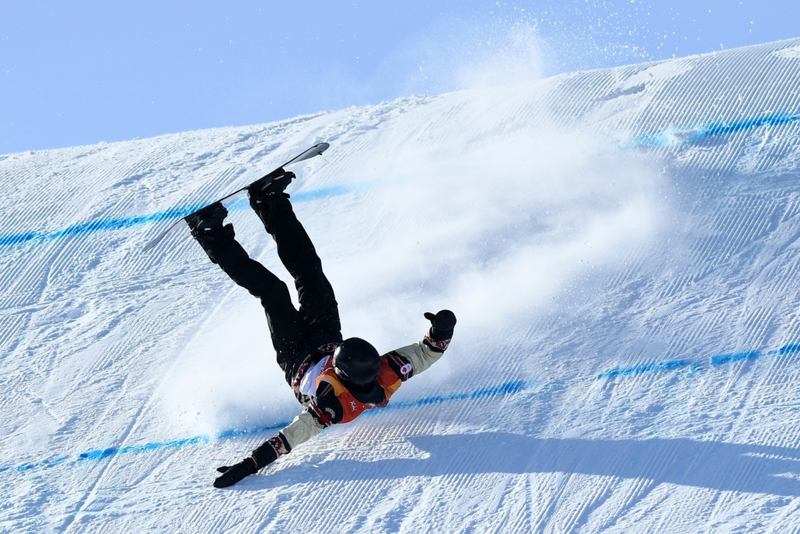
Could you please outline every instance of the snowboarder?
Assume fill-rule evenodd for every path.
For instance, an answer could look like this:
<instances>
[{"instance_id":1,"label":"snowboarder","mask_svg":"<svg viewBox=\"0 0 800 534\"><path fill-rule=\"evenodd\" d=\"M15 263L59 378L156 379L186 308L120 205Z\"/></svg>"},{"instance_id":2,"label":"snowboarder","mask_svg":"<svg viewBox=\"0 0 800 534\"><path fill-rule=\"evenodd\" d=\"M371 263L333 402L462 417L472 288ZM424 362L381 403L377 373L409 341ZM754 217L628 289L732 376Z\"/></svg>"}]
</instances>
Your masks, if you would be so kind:
<instances>
[{"instance_id":1,"label":"snowboarder","mask_svg":"<svg viewBox=\"0 0 800 534\"><path fill-rule=\"evenodd\" d=\"M432 324L423 340L382 355L367 341L354 337L343 340L337 304L332 287L323 272L321 262L310 239L294 213L285 189L295 176L291 171L266 181L253 183L248 190L250 204L276 243L279 257L294 280L299 297L299 310L292 304L287 286L261 264L251 259L235 238L233 225L223 223L228 211L219 201L185 218L191 232L213 262L219 265L230 278L260 300L265 312L278 363L298 400L305 408L288 426L254 450L251 456L236 464L217 468L222 474L213 482L216 488L228 487L255 473L331 425L350 422L366 410L383 407L403 382L427 369L440 358L450 343L456 321L455 315L449 309L424 315Z\"/></svg>"}]
</instances>

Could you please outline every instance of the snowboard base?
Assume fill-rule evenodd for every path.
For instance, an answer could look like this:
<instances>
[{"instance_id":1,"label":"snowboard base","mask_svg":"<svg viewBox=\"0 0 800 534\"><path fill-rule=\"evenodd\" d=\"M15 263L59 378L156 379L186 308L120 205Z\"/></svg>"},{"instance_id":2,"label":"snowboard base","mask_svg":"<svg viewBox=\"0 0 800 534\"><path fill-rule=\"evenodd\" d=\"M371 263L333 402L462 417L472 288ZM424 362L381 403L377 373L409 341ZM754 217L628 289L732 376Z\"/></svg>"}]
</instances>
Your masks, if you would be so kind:
<instances>
[{"instance_id":1,"label":"snowboard base","mask_svg":"<svg viewBox=\"0 0 800 534\"><path fill-rule=\"evenodd\" d=\"M319 143L307 149L264 176L231 193L192 212L179 219L158 235L145 246L141 253L145 253L151 250L168 235L185 225L187 217L214 203L219 202L226 206L241 198L246 197L248 189L252 185L273 175L280 176L283 172L284 167L297 163L320 155L331 146L327 143Z\"/></svg>"}]
</instances>

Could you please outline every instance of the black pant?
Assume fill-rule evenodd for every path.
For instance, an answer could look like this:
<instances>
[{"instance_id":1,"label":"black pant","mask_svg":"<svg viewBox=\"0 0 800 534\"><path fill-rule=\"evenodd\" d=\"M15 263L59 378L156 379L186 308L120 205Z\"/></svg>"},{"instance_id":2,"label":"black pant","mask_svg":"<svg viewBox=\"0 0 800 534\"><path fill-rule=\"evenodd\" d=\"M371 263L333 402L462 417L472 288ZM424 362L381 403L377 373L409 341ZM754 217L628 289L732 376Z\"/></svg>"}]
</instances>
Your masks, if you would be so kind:
<instances>
[{"instance_id":1,"label":"black pant","mask_svg":"<svg viewBox=\"0 0 800 534\"><path fill-rule=\"evenodd\" d=\"M258 262L251 259L241 245L236 241L232 225L227 225L219 231L196 237L210 258L219 265L230 278L260 300L266 314L273 345L277 354L277 361L290 385L295 371L311 351L326 343L342 340L338 307L332 287L323 272L321 262L309 237L295 215L287 197L279 194L257 201L251 198L251 205L275 241L280 259L293 278L299 297L299 310L292 304L286 284Z\"/></svg>"}]
</instances>

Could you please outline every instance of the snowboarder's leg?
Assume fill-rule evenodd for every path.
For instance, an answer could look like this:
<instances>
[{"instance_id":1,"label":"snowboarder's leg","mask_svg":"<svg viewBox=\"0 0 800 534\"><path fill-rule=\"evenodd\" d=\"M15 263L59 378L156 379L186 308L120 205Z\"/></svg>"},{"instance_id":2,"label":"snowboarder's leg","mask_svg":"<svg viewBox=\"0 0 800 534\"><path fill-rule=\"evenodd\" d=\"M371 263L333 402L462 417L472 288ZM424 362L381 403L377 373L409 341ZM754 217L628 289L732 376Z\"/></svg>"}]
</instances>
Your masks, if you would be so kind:
<instances>
[{"instance_id":1,"label":"snowboarder's leg","mask_svg":"<svg viewBox=\"0 0 800 534\"><path fill-rule=\"evenodd\" d=\"M198 213L193 219L187 218L193 235L214 263L218 264L227 275L238 285L243 287L260 300L265 310L270 331L272 342L277 354L278 364L287 374L300 347L300 314L292 304L287 285L257 261L251 259L243 248L235 239L235 233L232 224L222 225L227 212L221 204L215 204Z\"/></svg>"},{"instance_id":2,"label":"snowboarder's leg","mask_svg":"<svg viewBox=\"0 0 800 534\"><path fill-rule=\"evenodd\" d=\"M310 333L326 334L341 339L341 327L337 303L335 299L333 288L323 272L321 262L309 237L294 213L287 195L279 192L251 195L250 203L264 224L267 231L275 239L279 256L282 262L294 279L299 298L301 319L304 330Z\"/></svg>"}]
</instances>

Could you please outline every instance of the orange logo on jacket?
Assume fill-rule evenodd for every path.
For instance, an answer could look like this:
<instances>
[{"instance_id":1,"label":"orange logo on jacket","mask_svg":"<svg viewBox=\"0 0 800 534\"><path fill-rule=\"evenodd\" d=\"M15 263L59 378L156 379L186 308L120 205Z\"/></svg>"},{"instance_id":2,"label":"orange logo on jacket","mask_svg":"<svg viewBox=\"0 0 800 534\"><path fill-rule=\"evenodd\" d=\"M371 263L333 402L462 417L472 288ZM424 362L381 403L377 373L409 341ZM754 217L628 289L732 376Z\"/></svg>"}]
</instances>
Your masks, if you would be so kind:
<instances>
[{"instance_id":1,"label":"orange logo on jacket","mask_svg":"<svg viewBox=\"0 0 800 534\"><path fill-rule=\"evenodd\" d=\"M353 420L366 410L384 407L392 395L400 386L402 382L391 369L386 358L381 356L382 366L377 378L378 384L383 388L385 395L385 401L378 405L363 403L357 400L350 392L340 381L335 372L333 365L332 358L328 359L319 375L317 379L317 388L319 384L323 379L334 387L334 393L342 406L344 414L341 423L346 423Z\"/></svg>"}]
</instances>

